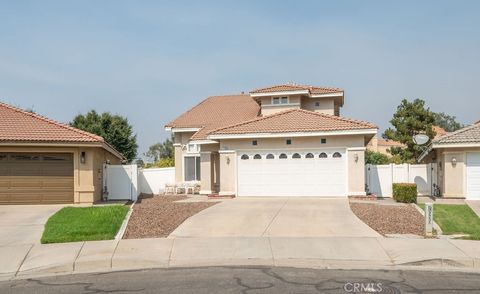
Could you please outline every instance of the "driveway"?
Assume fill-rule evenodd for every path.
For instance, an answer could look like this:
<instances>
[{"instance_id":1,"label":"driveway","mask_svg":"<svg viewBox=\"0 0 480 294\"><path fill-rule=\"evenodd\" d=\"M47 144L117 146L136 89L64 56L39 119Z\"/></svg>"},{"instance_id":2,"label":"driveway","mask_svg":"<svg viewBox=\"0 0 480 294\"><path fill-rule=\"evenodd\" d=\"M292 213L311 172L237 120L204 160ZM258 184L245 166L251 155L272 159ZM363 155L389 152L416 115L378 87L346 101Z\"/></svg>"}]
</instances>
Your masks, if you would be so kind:
<instances>
[{"instance_id":1,"label":"driveway","mask_svg":"<svg viewBox=\"0 0 480 294\"><path fill-rule=\"evenodd\" d=\"M325 198L277 197L261 198L247 197L226 200L189 218L172 233L168 238L191 237L322 237L379 237L380 235L356 217L350 209L348 199L342 198Z\"/></svg>"},{"instance_id":2,"label":"driveway","mask_svg":"<svg viewBox=\"0 0 480 294\"><path fill-rule=\"evenodd\" d=\"M0 246L9 246L25 244L39 244L43 232L44 226L50 216L63 207L63 205L0 205Z\"/></svg>"}]
</instances>

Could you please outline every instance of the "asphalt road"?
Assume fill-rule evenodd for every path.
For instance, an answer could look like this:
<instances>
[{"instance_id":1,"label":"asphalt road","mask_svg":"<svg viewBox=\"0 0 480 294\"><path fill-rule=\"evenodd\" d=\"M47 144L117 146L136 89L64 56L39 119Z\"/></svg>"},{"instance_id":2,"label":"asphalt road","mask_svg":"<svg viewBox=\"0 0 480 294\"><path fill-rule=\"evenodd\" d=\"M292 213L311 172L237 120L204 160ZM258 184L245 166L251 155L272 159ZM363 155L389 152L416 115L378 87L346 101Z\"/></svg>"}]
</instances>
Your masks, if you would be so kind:
<instances>
[{"instance_id":1,"label":"asphalt road","mask_svg":"<svg viewBox=\"0 0 480 294\"><path fill-rule=\"evenodd\" d=\"M211 268L160 269L75 275L12 281L0 283L0 293L210 293L364 293L480 293L480 274L473 274L454 272L394 271L338 270L325 270L282 268L211 267Z\"/></svg>"}]
</instances>

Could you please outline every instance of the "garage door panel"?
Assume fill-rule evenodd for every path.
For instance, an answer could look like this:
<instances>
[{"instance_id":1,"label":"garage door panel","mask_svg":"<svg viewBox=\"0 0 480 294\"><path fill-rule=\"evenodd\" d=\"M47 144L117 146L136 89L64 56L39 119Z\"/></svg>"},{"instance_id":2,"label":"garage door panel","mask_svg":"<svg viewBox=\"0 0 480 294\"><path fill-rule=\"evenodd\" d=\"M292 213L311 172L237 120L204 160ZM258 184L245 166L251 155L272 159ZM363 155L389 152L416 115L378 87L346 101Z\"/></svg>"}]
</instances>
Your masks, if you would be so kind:
<instances>
[{"instance_id":1,"label":"garage door panel","mask_svg":"<svg viewBox=\"0 0 480 294\"><path fill-rule=\"evenodd\" d=\"M73 158L72 154L43 154L9 153L11 154L0 153L0 171L0 203L21 204L50 203L72 203L74 194L73 162Z\"/></svg>"},{"instance_id":2,"label":"garage door panel","mask_svg":"<svg viewBox=\"0 0 480 294\"><path fill-rule=\"evenodd\" d=\"M275 152L271 151L255 152L238 152L238 196L346 196L346 177L345 150L322 151L303 151ZM329 158L317 158L321 152L325 152L329 154ZM332 158L333 152L338 152L342 154L342 158ZM298 159L292 158L293 153L299 153L302 157ZM241 157L244 153L249 155L249 160L242 160ZM287 154L288 159L280 159L279 155L283 153ZM307 153L313 153L315 158L304 158ZM274 154L275 159L266 159L266 154ZM260 154L262 159L253 160L254 154Z\"/></svg>"},{"instance_id":3,"label":"garage door panel","mask_svg":"<svg viewBox=\"0 0 480 294\"><path fill-rule=\"evenodd\" d=\"M467 199L480 200L480 153L467 153L467 167L466 173L467 195Z\"/></svg>"}]
</instances>

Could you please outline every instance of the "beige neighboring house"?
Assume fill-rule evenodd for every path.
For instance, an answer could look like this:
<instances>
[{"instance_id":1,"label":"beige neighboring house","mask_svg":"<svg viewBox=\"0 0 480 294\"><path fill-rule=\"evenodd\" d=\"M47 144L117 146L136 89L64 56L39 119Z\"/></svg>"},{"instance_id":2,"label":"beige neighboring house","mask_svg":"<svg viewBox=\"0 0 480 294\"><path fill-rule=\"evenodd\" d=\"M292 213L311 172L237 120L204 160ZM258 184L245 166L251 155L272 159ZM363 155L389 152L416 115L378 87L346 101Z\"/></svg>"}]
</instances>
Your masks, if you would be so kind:
<instances>
[{"instance_id":1,"label":"beige neighboring house","mask_svg":"<svg viewBox=\"0 0 480 294\"><path fill-rule=\"evenodd\" d=\"M166 129L174 134L176 184L192 181L200 181L202 194L234 195L239 197L256 196L336 196L365 195L365 173L364 162L366 145L377 133L377 126L368 122L341 117L340 110L344 103L344 91L340 89L292 84L285 84L254 90L247 94L209 97L166 125Z\"/></svg>"},{"instance_id":2,"label":"beige neighboring house","mask_svg":"<svg viewBox=\"0 0 480 294\"><path fill-rule=\"evenodd\" d=\"M377 137L379 136L375 136L369 143L366 148L371 151L378 152L384 154L391 157L391 153L389 152L390 148L395 147L405 148L406 146L403 144L397 141L380 138Z\"/></svg>"},{"instance_id":3,"label":"beige neighboring house","mask_svg":"<svg viewBox=\"0 0 480 294\"><path fill-rule=\"evenodd\" d=\"M121 154L108 144L101 137L14 107L0 102L0 204L39 204L74 203L92 203L102 199L103 173L103 164L107 162L114 164L120 164L122 159Z\"/></svg>"},{"instance_id":4,"label":"beige neighboring house","mask_svg":"<svg viewBox=\"0 0 480 294\"><path fill-rule=\"evenodd\" d=\"M457 131L445 134L433 140L431 144L419 160L423 160L427 162L438 162L438 181L442 196L447 197L456 197L465 198L471 200L480 200L480 122L466 127Z\"/></svg>"}]
</instances>

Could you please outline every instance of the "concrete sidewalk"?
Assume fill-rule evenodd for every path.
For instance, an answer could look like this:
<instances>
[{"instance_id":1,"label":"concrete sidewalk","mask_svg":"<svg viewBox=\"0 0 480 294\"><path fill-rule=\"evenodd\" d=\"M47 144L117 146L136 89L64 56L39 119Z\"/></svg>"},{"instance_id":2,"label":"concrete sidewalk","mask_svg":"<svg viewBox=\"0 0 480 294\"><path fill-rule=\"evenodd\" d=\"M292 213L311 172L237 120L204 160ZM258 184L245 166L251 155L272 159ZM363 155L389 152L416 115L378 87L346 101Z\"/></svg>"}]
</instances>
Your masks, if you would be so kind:
<instances>
[{"instance_id":1,"label":"concrete sidewalk","mask_svg":"<svg viewBox=\"0 0 480 294\"><path fill-rule=\"evenodd\" d=\"M132 269L198 266L250 265L263 266L290 266L295 267L353 269L357 268L374 269L382 268L391 269L408 268L474 271L480 271L480 243L475 241L439 239L403 239L376 237L359 238L355 237L308 238L268 237L223 237L215 238L142 239L97 241L43 245L8 246L0 247L0 280L75 273L114 271Z\"/></svg>"}]
</instances>

